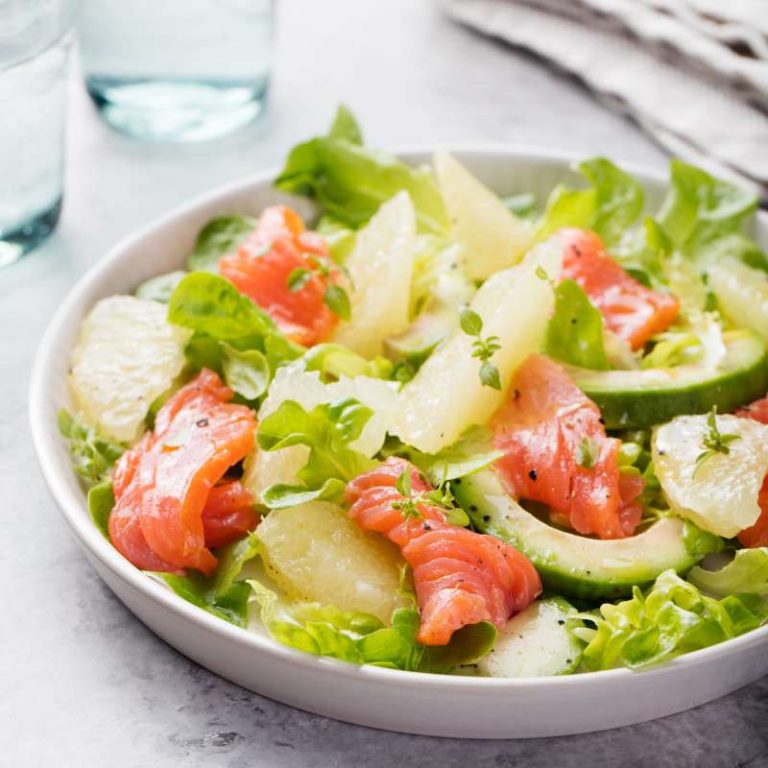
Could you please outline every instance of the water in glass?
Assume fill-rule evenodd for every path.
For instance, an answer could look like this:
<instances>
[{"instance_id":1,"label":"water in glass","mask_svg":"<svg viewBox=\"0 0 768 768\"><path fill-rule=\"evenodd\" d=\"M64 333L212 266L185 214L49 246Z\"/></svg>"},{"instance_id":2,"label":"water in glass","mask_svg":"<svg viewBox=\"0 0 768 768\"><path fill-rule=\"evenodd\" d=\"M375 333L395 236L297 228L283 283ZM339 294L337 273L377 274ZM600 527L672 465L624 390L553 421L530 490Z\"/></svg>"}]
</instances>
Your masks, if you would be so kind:
<instances>
[{"instance_id":1,"label":"water in glass","mask_svg":"<svg viewBox=\"0 0 768 768\"><path fill-rule=\"evenodd\" d=\"M63 182L63 147L67 65L72 36L67 32L69 17L66 3L52 0L0 0L0 103L3 113L0 119L0 267L8 265L46 239L55 227L61 209Z\"/></svg>"},{"instance_id":2,"label":"water in glass","mask_svg":"<svg viewBox=\"0 0 768 768\"><path fill-rule=\"evenodd\" d=\"M261 112L266 94L270 66L273 11L272 0L125 0L111 2L101 0L80 0L77 26L87 89L106 120L122 131L145 138L180 141L204 140L227 133L250 121Z\"/></svg>"}]
</instances>

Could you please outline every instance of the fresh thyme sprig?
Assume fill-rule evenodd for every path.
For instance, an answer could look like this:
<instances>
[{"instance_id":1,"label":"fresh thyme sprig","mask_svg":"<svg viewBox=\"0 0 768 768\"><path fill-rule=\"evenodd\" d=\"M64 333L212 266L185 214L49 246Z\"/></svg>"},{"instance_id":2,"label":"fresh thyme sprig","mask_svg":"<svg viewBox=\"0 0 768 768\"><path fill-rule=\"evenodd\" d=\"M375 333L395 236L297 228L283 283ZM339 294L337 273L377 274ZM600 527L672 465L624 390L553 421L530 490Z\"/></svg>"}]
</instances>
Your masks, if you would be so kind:
<instances>
[{"instance_id":1,"label":"fresh thyme sprig","mask_svg":"<svg viewBox=\"0 0 768 768\"><path fill-rule=\"evenodd\" d=\"M493 356L501 347L498 336L493 335L482 339L483 321L479 314L468 307L462 307L459 314L460 326L464 333L475 338L472 345L472 356L478 358L481 362L479 373L480 380L482 384L498 390L502 389L498 368L490 361Z\"/></svg>"},{"instance_id":2,"label":"fresh thyme sprig","mask_svg":"<svg viewBox=\"0 0 768 768\"><path fill-rule=\"evenodd\" d=\"M742 438L737 434L722 434L717 425L717 406L713 406L707 417L707 424L708 430L702 440L702 445L704 449L697 457L695 463L694 477L703 463L713 456L719 453L726 455L730 453L730 444Z\"/></svg>"},{"instance_id":3,"label":"fresh thyme sprig","mask_svg":"<svg viewBox=\"0 0 768 768\"><path fill-rule=\"evenodd\" d=\"M600 455L600 446L597 441L585 435L577 447L576 454L576 461L578 465L586 469L593 469Z\"/></svg>"},{"instance_id":4,"label":"fresh thyme sprig","mask_svg":"<svg viewBox=\"0 0 768 768\"><path fill-rule=\"evenodd\" d=\"M305 254L309 267L301 267L293 269L289 274L287 280L288 287L291 292L296 292L302 290L312 277L316 275L325 278L344 270L316 254ZM345 289L336 283L331 282L326 287L323 298L324 302L333 313L343 320L349 321L351 314L351 307L349 297Z\"/></svg>"},{"instance_id":5,"label":"fresh thyme sprig","mask_svg":"<svg viewBox=\"0 0 768 768\"><path fill-rule=\"evenodd\" d=\"M463 510L455 508L455 499L450 488L450 483L444 482L431 491L414 494L412 488L411 471L408 467L398 476L395 486L402 499L392 503L392 508L400 512L405 520L418 519L422 517L422 513L419 507L420 504L428 504L439 508L445 515L448 522L455 525L465 526L469 521Z\"/></svg>"}]
</instances>

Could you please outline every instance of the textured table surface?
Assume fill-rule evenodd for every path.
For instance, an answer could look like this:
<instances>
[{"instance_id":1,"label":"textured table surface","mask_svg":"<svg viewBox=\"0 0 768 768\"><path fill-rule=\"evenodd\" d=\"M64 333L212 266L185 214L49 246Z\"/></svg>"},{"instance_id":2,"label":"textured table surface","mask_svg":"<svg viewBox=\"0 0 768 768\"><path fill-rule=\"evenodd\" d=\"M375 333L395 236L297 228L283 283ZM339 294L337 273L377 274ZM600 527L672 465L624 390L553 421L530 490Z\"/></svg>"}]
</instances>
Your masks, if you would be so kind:
<instances>
[{"instance_id":1,"label":"textured table surface","mask_svg":"<svg viewBox=\"0 0 768 768\"><path fill-rule=\"evenodd\" d=\"M325 127L338 101L352 105L375 144L465 141L508 142L594 153L659 167L665 159L633 126L600 106L575 83L550 72L535 61L478 38L444 21L426 0L292 0L280 5L274 82L268 117L258 128L214 144L182 148L150 146L118 137L99 122L75 79L72 86L66 204L59 232L45 248L0 275L0 382L0 486L3 490L0 554L0 766L274 766L295 768L350 766L550 766L597 766L768 766L768 678L694 711L658 721L598 734L547 740L472 742L415 737L379 732L310 715L252 694L217 677L184 658L153 635L118 602L94 574L63 524L38 472L27 428L26 391L31 360L47 319L78 276L121 236L185 199L237 176L277 165L290 144Z\"/></svg>"}]
</instances>

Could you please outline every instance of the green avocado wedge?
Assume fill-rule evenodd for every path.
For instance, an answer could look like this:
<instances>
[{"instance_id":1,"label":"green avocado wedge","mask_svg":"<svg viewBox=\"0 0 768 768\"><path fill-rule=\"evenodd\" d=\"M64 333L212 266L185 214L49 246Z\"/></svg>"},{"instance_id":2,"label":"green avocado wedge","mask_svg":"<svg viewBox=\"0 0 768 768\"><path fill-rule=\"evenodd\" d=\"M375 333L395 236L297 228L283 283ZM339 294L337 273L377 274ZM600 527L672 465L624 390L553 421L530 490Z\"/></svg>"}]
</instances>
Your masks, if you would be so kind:
<instances>
[{"instance_id":1,"label":"green avocado wedge","mask_svg":"<svg viewBox=\"0 0 768 768\"><path fill-rule=\"evenodd\" d=\"M723 336L727 352L718 367L713 369L692 364L666 368L652 368L640 370L593 370L572 366L565 366L573 381L599 406L607 429L631 429L644 428L666 422L679 415L704 413L716 406L721 413L727 413L740 406L763 397L768 389L768 358L765 342L752 331L740 329L726 332Z\"/></svg>"},{"instance_id":2,"label":"green avocado wedge","mask_svg":"<svg viewBox=\"0 0 768 768\"><path fill-rule=\"evenodd\" d=\"M489 469L462 478L451 486L457 500L465 510L478 530L492 535L513 545L529 558L541 576L545 589L574 598L611 600L631 594L633 586L644 586L653 582L659 574L670 568L683 574L706 554L720 549L723 543L719 537L703 532L689 522L673 517L665 517L652 524L647 530L626 539L598 540L563 531L546 524L520 506L503 488L495 472Z\"/></svg>"}]
</instances>

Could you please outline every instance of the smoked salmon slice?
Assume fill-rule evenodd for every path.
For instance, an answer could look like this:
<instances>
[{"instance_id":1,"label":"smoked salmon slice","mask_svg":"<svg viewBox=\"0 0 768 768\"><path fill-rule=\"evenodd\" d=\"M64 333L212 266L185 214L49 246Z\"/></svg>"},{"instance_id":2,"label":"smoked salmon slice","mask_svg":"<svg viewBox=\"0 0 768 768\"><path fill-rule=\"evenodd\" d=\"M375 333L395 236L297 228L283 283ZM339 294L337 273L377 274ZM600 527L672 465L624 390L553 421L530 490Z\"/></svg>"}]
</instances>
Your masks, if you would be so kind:
<instances>
[{"instance_id":1,"label":"smoked salmon slice","mask_svg":"<svg viewBox=\"0 0 768 768\"><path fill-rule=\"evenodd\" d=\"M113 487L116 503L109 520L110 538L117 549L135 565L143 569L177 572L184 568L194 568L208 575L216 568L217 560L207 547L204 511L210 499L213 511L208 517L223 517L243 506L244 496L234 488L212 491L226 471L253 449L256 419L248 407L229 403L233 395L216 374L205 368L196 378L173 395L157 414L154 431L148 433L119 459L113 474ZM228 526L213 524L218 536ZM242 524L243 515L239 512L237 525Z\"/></svg>"},{"instance_id":2,"label":"smoked salmon slice","mask_svg":"<svg viewBox=\"0 0 768 768\"><path fill-rule=\"evenodd\" d=\"M506 401L492 419L495 447L506 453L494 466L512 496L549 505L554 521L566 524L581 534L593 534L604 539L620 538L632 535L642 516L642 507L637 498L645 486L641 477L621 474L618 464L620 441L606 436L599 409L572 381L562 367L550 359L533 354L519 368L510 387Z\"/></svg>"},{"instance_id":3,"label":"smoked salmon slice","mask_svg":"<svg viewBox=\"0 0 768 768\"><path fill-rule=\"evenodd\" d=\"M271 316L281 330L293 341L309 347L328 338L340 320L326 304L325 297L328 287L339 282L340 272L331 260L325 239L317 233L305 231L303 222L296 212L284 205L266 208L259 219L257 226L235 253L224 256L219 263L219 273L234 284L239 291L248 296Z\"/></svg>"},{"instance_id":4,"label":"smoked salmon slice","mask_svg":"<svg viewBox=\"0 0 768 768\"><path fill-rule=\"evenodd\" d=\"M750 527L738 533L738 539L743 546L748 548L763 547L768 547L768 476L766 476L758 496L758 503L761 513L756 522ZM735 411L735 415L742 418L749 418L764 424L768 424L768 396Z\"/></svg>"},{"instance_id":5,"label":"smoked salmon slice","mask_svg":"<svg viewBox=\"0 0 768 768\"><path fill-rule=\"evenodd\" d=\"M607 328L628 343L634 349L639 349L654 335L667 329L676 318L680 307L678 299L671 294L655 291L643 285L632 277L607 253L599 236L592 231L576 229L565 229L560 231L559 235L564 246L563 277L572 279L582 288L601 313Z\"/></svg>"},{"instance_id":6,"label":"smoked salmon slice","mask_svg":"<svg viewBox=\"0 0 768 768\"><path fill-rule=\"evenodd\" d=\"M531 562L513 547L489 535L476 533L448 523L441 508L418 500L418 495L433 489L406 460L391 457L379 467L358 477L347 485L346 497L351 506L348 514L364 529L381 533L400 547L403 557L411 568L421 617L417 640L426 645L446 645L455 631L465 626L488 620L501 629L510 617L530 604L541 592L541 581ZM411 472L411 485L416 513L406 515L399 506L405 500L395 485L403 472Z\"/></svg>"},{"instance_id":7,"label":"smoked salmon slice","mask_svg":"<svg viewBox=\"0 0 768 768\"><path fill-rule=\"evenodd\" d=\"M205 545L210 548L222 546L239 538L255 528L259 519L254 507L253 496L237 479L214 486L210 491L202 516Z\"/></svg>"}]
</instances>

